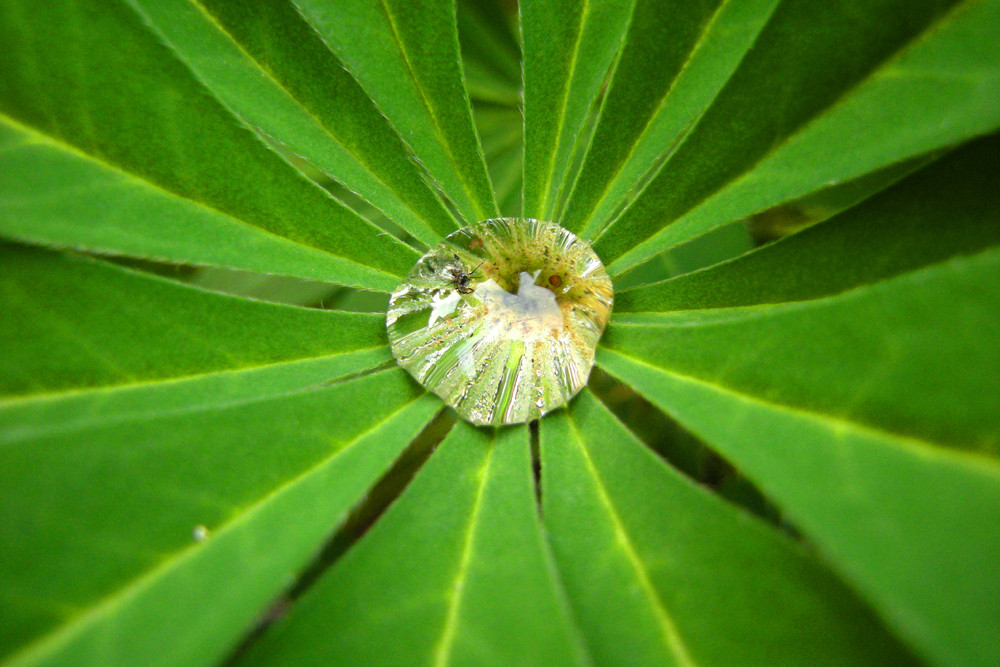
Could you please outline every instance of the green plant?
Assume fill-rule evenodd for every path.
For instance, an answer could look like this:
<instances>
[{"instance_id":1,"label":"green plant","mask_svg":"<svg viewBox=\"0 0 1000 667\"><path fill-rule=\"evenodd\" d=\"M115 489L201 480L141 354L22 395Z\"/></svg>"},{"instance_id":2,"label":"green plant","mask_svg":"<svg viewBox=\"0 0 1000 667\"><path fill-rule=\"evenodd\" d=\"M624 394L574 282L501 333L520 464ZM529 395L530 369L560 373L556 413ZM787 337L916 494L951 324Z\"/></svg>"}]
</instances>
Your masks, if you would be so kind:
<instances>
[{"instance_id":1,"label":"green plant","mask_svg":"<svg viewBox=\"0 0 1000 667\"><path fill-rule=\"evenodd\" d=\"M525 0L521 4L427 0L302 0L245 4L221 0L5 0L0 7L0 350L0 654L11 664L309 663L684 664L1000 663L1000 464L1000 352L1000 116L1000 4L992 0L875 0L836 4L787 0L686 2ZM478 430L452 418L392 361L385 337L385 300L425 247L459 226L502 213L553 220L591 240L616 282L616 305L590 388L536 426Z\"/></svg>"}]
</instances>

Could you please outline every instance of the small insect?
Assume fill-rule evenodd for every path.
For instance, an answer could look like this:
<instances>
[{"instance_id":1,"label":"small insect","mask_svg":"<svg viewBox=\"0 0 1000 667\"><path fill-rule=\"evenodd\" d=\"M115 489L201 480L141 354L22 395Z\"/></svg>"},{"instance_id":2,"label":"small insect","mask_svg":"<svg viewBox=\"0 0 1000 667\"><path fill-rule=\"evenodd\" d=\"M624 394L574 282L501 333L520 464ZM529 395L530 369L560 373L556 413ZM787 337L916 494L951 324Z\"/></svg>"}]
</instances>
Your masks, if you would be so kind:
<instances>
[{"instance_id":1,"label":"small insect","mask_svg":"<svg viewBox=\"0 0 1000 667\"><path fill-rule=\"evenodd\" d=\"M449 274L457 292L464 295L473 293L475 288L470 286L470 282L473 276L482 264L482 262L474 268L471 272L467 272L463 263L457 254L452 254L455 262L448 267Z\"/></svg>"}]
</instances>

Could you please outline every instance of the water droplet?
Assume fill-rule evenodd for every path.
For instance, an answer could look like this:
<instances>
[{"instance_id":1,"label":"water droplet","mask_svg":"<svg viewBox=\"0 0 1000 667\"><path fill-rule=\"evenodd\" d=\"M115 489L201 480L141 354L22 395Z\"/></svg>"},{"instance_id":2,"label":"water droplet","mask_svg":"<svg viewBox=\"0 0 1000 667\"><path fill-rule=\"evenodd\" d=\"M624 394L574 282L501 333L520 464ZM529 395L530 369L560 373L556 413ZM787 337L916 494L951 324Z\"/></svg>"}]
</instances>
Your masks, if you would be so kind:
<instances>
[{"instance_id":1,"label":"water droplet","mask_svg":"<svg viewBox=\"0 0 1000 667\"><path fill-rule=\"evenodd\" d=\"M556 224L529 219L498 218L458 230L420 258L403 283L392 293L387 318L389 340L398 363L470 422L480 425L515 424L533 420L566 403L586 384L593 363L596 346L610 315L613 299L612 284L602 264L589 245Z\"/></svg>"}]
</instances>

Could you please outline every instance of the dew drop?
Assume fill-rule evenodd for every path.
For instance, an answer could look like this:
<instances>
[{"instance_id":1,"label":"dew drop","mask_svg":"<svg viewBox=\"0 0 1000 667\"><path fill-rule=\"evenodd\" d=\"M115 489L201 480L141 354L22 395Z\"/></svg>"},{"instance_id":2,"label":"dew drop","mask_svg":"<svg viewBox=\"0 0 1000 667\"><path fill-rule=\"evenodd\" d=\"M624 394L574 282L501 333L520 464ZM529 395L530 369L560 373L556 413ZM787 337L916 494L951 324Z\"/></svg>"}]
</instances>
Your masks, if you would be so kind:
<instances>
[{"instance_id":1,"label":"dew drop","mask_svg":"<svg viewBox=\"0 0 1000 667\"><path fill-rule=\"evenodd\" d=\"M597 343L609 319L614 296L611 282L601 262L587 243L554 223L530 219L498 218L458 230L423 255L390 298L387 322L389 340L397 362L468 421L480 425L517 424L535 419L566 403L587 383Z\"/></svg>"}]
</instances>

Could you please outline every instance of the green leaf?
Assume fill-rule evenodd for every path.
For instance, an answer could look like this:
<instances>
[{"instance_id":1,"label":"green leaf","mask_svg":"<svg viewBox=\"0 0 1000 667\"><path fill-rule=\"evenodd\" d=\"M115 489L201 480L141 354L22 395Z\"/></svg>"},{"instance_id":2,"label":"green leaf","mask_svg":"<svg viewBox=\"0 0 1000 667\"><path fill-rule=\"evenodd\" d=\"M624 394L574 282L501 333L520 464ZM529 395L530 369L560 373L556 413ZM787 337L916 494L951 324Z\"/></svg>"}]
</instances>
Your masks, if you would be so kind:
<instances>
[{"instance_id":1,"label":"green leaf","mask_svg":"<svg viewBox=\"0 0 1000 667\"><path fill-rule=\"evenodd\" d=\"M300 279L271 274L261 274L227 269L206 267L198 270L184 282L208 290L276 303L304 306L326 304L335 295L346 291L357 292L351 288L340 287L316 281L304 281ZM377 296L376 292L358 292L362 294Z\"/></svg>"},{"instance_id":2,"label":"green leaf","mask_svg":"<svg viewBox=\"0 0 1000 667\"><path fill-rule=\"evenodd\" d=\"M853 582L899 633L933 661L942 664L994 664L1000 657L993 638L1000 609L1000 590L995 573L1000 552L994 532L985 528L1000 523L1000 470L994 462L830 416L793 407L606 351L599 357L602 367L623 379L720 451L763 490L807 535L849 582Z\"/></svg>"},{"instance_id":3,"label":"green leaf","mask_svg":"<svg viewBox=\"0 0 1000 667\"><path fill-rule=\"evenodd\" d=\"M634 0L526 0L520 4L523 50L525 154L524 165L524 216L550 220L556 204L556 196L569 167L577 140L597 99L608 70L619 51L621 36L629 21Z\"/></svg>"},{"instance_id":4,"label":"green leaf","mask_svg":"<svg viewBox=\"0 0 1000 667\"><path fill-rule=\"evenodd\" d=\"M371 530L251 651L248 662L256 664L314 664L334 661L346 664L577 664L586 661L556 581L540 528L533 488L526 426L489 432L460 421L404 493Z\"/></svg>"},{"instance_id":5,"label":"green leaf","mask_svg":"<svg viewBox=\"0 0 1000 667\"><path fill-rule=\"evenodd\" d=\"M486 0L457 0L457 24L466 83L471 99L517 107L520 103L521 60L520 49L510 18L499 4Z\"/></svg>"},{"instance_id":6,"label":"green leaf","mask_svg":"<svg viewBox=\"0 0 1000 667\"><path fill-rule=\"evenodd\" d=\"M372 102L295 10L290 2L273 2L252 6L217 0L169 0L165 2L129 0L203 83L227 106L246 121L383 211L387 216L424 243L433 244L457 226L453 218L426 185L404 147Z\"/></svg>"},{"instance_id":7,"label":"green leaf","mask_svg":"<svg viewBox=\"0 0 1000 667\"><path fill-rule=\"evenodd\" d=\"M712 228L820 189L995 129L1000 123L1000 41L994 38L1000 26L1000 6L990 0L904 2L887 0L852 6L851 11L831 12L827 4L785 3L777 9L755 44L709 110L632 205L613 221L593 247L615 275L670 246L704 233Z\"/></svg>"},{"instance_id":8,"label":"green leaf","mask_svg":"<svg viewBox=\"0 0 1000 667\"><path fill-rule=\"evenodd\" d=\"M313 310L258 302L211 293L88 258L14 246L0 246L0 261L6 269L0 274L0 347L8 352L0 357L0 394L33 395L91 387L135 385L221 371L249 370L285 362L325 360L324 365L347 363L346 370L357 371L388 358L383 316ZM344 356L363 351L361 356Z\"/></svg>"},{"instance_id":9,"label":"green leaf","mask_svg":"<svg viewBox=\"0 0 1000 667\"><path fill-rule=\"evenodd\" d=\"M599 123L563 214L559 218L564 227L589 238L620 208L647 173L665 158L717 95L767 21L779 0L714 0L708 3L676 3L667 9L658 0L638 0L619 61L601 107Z\"/></svg>"},{"instance_id":10,"label":"green leaf","mask_svg":"<svg viewBox=\"0 0 1000 667\"><path fill-rule=\"evenodd\" d=\"M496 184L496 190L498 197L498 204L502 215L513 217L521 217L522 169L523 151L520 143L508 150L499 152L491 158L491 177Z\"/></svg>"},{"instance_id":11,"label":"green leaf","mask_svg":"<svg viewBox=\"0 0 1000 667\"><path fill-rule=\"evenodd\" d=\"M997 453L1000 430L1000 348L989 342L999 340L1000 249L974 254L828 298L792 304L670 314L625 315L612 325L597 361L720 451L782 508L903 635L929 657L946 664L991 664L1000 658L992 638L1000 608L1000 586L994 572L1000 548L988 526L1000 522L1000 466L995 459L960 449Z\"/></svg>"},{"instance_id":12,"label":"green leaf","mask_svg":"<svg viewBox=\"0 0 1000 667\"><path fill-rule=\"evenodd\" d=\"M1000 190L996 179L1000 171L1000 135L973 142L934 164L914 174L862 204L820 224L724 264L643 287L618 292L615 296L615 313L730 307L813 299L869 284L961 254L971 254L993 245L1000 245Z\"/></svg>"},{"instance_id":13,"label":"green leaf","mask_svg":"<svg viewBox=\"0 0 1000 667\"><path fill-rule=\"evenodd\" d=\"M14 1L0 7L0 38L5 50L0 70L0 234L37 243L163 260L275 272L389 292L415 261L416 252L380 232L294 170L214 101L128 7L91 0L63 0L42 6Z\"/></svg>"},{"instance_id":14,"label":"green leaf","mask_svg":"<svg viewBox=\"0 0 1000 667\"><path fill-rule=\"evenodd\" d=\"M474 109L477 131L480 135L500 209L502 215L517 217L521 216L521 199L523 140L522 118L519 109L482 104L477 104Z\"/></svg>"},{"instance_id":15,"label":"green leaf","mask_svg":"<svg viewBox=\"0 0 1000 667\"><path fill-rule=\"evenodd\" d=\"M737 223L718 228L688 243L673 247L638 266L615 279L615 311L620 310L619 305L622 297L628 302L630 291L638 286L649 286L670 277L689 273L731 260L754 249L755 244L747 225Z\"/></svg>"},{"instance_id":16,"label":"green leaf","mask_svg":"<svg viewBox=\"0 0 1000 667\"><path fill-rule=\"evenodd\" d=\"M727 388L800 409L947 446L1000 454L1000 348L983 342L1000 340L1000 249L994 248L830 297L810 301L714 310L627 314L615 317L602 343L607 348L674 372L723 384Z\"/></svg>"},{"instance_id":17,"label":"green leaf","mask_svg":"<svg viewBox=\"0 0 1000 667\"><path fill-rule=\"evenodd\" d=\"M468 223L496 216L496 206L472 120L470 106L461 71L454 1L416 0L342 0L332 3L315 0L301 0L295 4L364 89Z\"/></svg>"},{"instance_id":18,"label":"green leaf","mask_svg":"<svg viewBox=\"0 0 1000 667\"><path fill-rule=\"evenodd\" d=\"M0 453L0 530L19 539L5 541L0 549L0 602L4 623L0 628L0 653L18 665L48 664L143 665L207 663L219 659L278 592L287 586L355 503L439 408L440 402L422 393L399 369L345 381L323 389L271 395L243 396L159 411L148 388L115 390L92 402L88 420L26 422L35 429L17 429L32 412L19 405L0 407L4 438ZM178 391L199 390L196 380L174 385ZM72 554L72 558L39 558L37 554Z\"/></svg>"},{"instance_id":19,"label":"green leaf","mask_svg":"<svg viewBox=\"0 0 1000 667\"><path fill-rule=\"evenodd\" d=\"M778 532L723 503L667 467L586 390L572 404L572 408L541 422L543 518L571 602L597 664L831 664L907 664L911 659L868 610L814 559Z\"/></svg>"},{"instance_id":20,"label":"green leaf","mask_svg":"<svg viewBox=\"0 0 1000 667\"><path fill-rule=\"evenodd\" d=\"M1000 5L994 0L868 0L858 3L740 0L664 3L651 0L283 0L263 6L217 0L0 2L0 539L0 664L491 663L898 664L998 664L1000 479L1000 205L995 175L1000 171ZM614 275L617 309L600 351L594 379L621 424L589 392L539 423L541 468L527 427L483 431L435 417L442 405L395 365L385 341L385 301L426 245L467 221L520 211L524 191L529 214L552 218L592 241ZM275 301L371 311L363 315L276 305ZM703 487L675 473L656 453L684 467Z\"/></svg>"}]
</instances>

